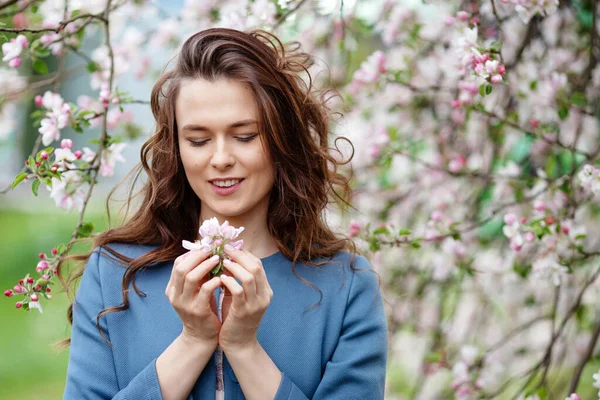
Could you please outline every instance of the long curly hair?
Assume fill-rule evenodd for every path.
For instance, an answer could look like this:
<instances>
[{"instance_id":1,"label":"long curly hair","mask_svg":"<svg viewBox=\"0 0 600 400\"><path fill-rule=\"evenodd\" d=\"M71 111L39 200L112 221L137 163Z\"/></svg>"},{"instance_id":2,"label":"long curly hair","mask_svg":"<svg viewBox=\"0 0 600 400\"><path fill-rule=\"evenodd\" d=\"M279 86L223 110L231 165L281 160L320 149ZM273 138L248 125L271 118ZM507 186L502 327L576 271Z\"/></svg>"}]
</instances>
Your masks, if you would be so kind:
<instances>
[{"instance_id":1,"label":"long curly hair","mask_svg":"<svg viewBox=\"0 0 600 400\"><path fill-rule=\"evenodd\" d=\"M123 305L103 309L97 316L97 327L104 338L99 322L103 314L129 309L128 290L131 283L138 295L145 296L135 285L135 273L150 264L173 260L185 252L181 245L183 239L197 238L201 203L186 179L179 151L175 105L182 80L199 78L207 80L228 79L249 84L259 107L259 133L264 136L277 175L271 192L267 220L269 232L283 255L292 261L292 269L297 278L321 292L316 286L300 277L294 268L297 262L315 266L324 264L328 261L313 262L317 259L328 260L339 251L345 250L351 253L351 266L354 270L356 247L351 239L333 232L326 223L324 213L326 206L332 202L344 209L349 208L351 169L343 175L338 169L349 162L333 155L336 151L341 154L337 146L330 148L330 125L332 113L327 104L332 91L318 91L313 86L308 68L314 63L313 57L301 51L300 45L294 42L285 46L275 35L259 30L245 32L229 29L216 28L201 31L187 39L180 50L174 68L163 73L154 85L151 95L151 107L156 123L156 131L142 146L140 163L127 176L135 175L127 201L127 214L133 198L143 194L143 200L136 212L119 227L109 229L93 238L93 249L99 247L127 266L122 282ZM73 281L81 277L92 251L86 254L70 255L61 260L58 269L59 278L67 290ZM116 242L139 245L155 245L159 247L135 259L130 259L112 249L108 244ZM61 274L61 265L66 259L84 263L65 283ZM138 193L133 193L135 184L143 170L148 178ZM109 202L117 187L107 197L106 208L110 220ZM73 301L66 314L71 325ZM65 339L58 344L68 346L71 339Z\"/></svg>"}]
</instances>

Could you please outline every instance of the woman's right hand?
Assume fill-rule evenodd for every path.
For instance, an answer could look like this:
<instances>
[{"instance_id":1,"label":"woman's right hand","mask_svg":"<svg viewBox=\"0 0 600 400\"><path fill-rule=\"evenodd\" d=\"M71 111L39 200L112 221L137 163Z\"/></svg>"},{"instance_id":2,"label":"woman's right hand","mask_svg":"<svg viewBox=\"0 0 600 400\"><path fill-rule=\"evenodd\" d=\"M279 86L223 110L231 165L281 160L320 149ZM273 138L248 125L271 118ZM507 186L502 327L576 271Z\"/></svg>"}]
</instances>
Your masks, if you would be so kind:
<instances>
[{"instance_id":1,"label":"woman's right hand","mask_svg":"<svg viewBox=\"0 0 600 400\"><path fill-rule=\"evenodd\" d=\"M221 323L217 315L216 299L213 293L216 288L222 285L220 278L216 277L209 280L209 273L218 263L219 256L209 257L211 253L206 253L200 250L194 250L180 256L175 260L170 279L165 290L165 294L182 321L183 325L182 337L191 342L198 342L218 346L218 339Z\"/></svg>"}]
</instances>

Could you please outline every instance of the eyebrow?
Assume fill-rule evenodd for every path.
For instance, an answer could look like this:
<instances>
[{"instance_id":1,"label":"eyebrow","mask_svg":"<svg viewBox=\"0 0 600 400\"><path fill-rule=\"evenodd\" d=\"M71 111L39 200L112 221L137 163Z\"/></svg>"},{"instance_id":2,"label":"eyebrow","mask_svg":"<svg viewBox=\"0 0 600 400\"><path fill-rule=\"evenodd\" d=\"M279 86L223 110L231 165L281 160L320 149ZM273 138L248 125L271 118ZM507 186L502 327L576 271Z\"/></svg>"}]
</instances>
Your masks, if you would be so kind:
<instances>
[{"instance_id":1,"label":"eyebrow","mask_svg":"<svg viewBox=\"0 0 600 400\"><path fill-rule=\"evenodd\" d=\"M242 127L252 125L257 123L257 121L253 119L245 119L247 120L242 120L234 123L228 126L228 129ZM195 124L187 124L181 129L183 130L196 131L209 131L211 130L207 127L201 125Z\"/></svg>"}]
</instances>

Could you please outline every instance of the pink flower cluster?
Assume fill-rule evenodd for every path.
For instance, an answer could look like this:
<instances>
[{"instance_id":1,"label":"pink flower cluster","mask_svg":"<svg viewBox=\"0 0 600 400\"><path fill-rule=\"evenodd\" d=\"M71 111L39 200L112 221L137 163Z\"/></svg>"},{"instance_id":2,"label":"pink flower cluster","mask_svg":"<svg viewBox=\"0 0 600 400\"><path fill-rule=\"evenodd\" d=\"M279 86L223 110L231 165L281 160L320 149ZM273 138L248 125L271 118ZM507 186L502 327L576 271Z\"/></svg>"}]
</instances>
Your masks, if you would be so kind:
<instances>
[{"instance_id":1,"label":"pink flower cluster","mask_svg":"<svg viewBox=\"0 0 600 400\"><path fill-rule=\"evenodd\" d=\"M221 225L216 217L204 221L199 229L199 233L202 239L192 242L185 240L182 241L182 246L189 251L198 250L224 257L224 247L227 243L240 251L243 247L243 240L235 240L243 231L245 227L236 228L231 226L227 220ZM212 275L219 275L218 271Z\"/></svg>"},{"instance_id":2,"label":"pink flower cluster","mask_svg":"<svg viewBox=\"0 0 600 400\"><path fill-rule=\"evenodd\" d=\"M363 62L358 70L353 75L352 81L349 85L349 91L355 94L366 85L372 84L378 81L382 75L387 71L386 62L386 57L383 51L378 50L372 54Z\"/></svg>"},{"instance_id":3,"label":"pink flower cluster","mask_svg":"<svg viewBox=\"0 0 600 400\"><path fill-rule=\"evenodd\" d=\"M21 66L22 61L21 56L22 51L29 46L29 42L27 38L23 35L19 35L15 38L11 39L11 41L7 42L2 45L2 51L4 55L2 61L8 62L9 66L13 68L17 68Z\"/></svg>"},{"instance_id":4,"label":"pink flower cluster","mask_svg":"<svg viewBox=\"0 0 600 400\"><path fill-rule=\"evenodd\" d=\"M523 248L525 241L529 242L533 242L535 239L535 234L530 231L525 231L524 227L520 224L524 224L528 221L524 216L520 220L516 215L511 213L507 213L504 217L505 224L503 227L503 232L506 237L510 239L510 244L511 248L515 251L519 251Z\"/></svg>"},{"instance_id":5,"label":"pink flower cluster","mask_svg":"<svg viewBox=\"0 0 600 400\"><path fill-rule=\"evenodd\" d=\"M587 191L592 192L595 196L600 195L600 169L588 164L586 164L578 174L581 186Z\"/></svg>"},{"instance_id":6,"label":"pink flower cluster","mask_svg":"<svg viewBox=\"0 0 600 400\"><path fill-rule=\"evenodd\" d=\"M42 143L47 146L54 141L60 139L60 130L67 126L71 120L72 113L71 106L63 100L63 98L58 94L50 91L46 91L43 96L36 96L35 100L35 104L46 109L46 117L41 122L41 127L39 128L39 132L42 136Z\"/></svg>"},{"instance_id":7,"label":"pink flower cluster","mask_svg":"<svg viewBox=\"0 0 600 400\"><path fill-rule=\"evenodd\" d=\"M16 295L22 295L25 297L23 300L16 302L15 306L17 309L22 308L28 311L33 308L39 309L40 314L43 310L39 300L41 296L49 300L52 298L51 291L49 284L52 279L57 273L56 266L59 262L57 255L59 250L52 248L52 258L43 253L38 254L40 259L36 267L36 272L41 275L37 280L28 275L22 279L19 280L17 285L10 289L5 290L4 295L7 297L12 297Z\"/></svg>"}]
</instances>

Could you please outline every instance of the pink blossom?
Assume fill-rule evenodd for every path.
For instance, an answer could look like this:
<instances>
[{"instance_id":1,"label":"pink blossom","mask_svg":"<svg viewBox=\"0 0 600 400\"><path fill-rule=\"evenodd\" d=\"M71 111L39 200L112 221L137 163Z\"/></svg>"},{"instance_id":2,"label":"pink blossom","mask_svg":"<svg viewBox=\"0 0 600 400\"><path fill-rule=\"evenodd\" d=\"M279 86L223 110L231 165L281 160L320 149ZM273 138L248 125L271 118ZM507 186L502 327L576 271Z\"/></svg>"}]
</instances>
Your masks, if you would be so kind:
<instances>
[{"instance_id":1,"label":"pink blossom","mask_svg":"<svg viewBox=\"0 0 600 400\"><path fill-rule=\"evenodd\" d=\"M365 62L361 65L360 69L355 72L353 77L353 81L358 82L363 84L367 84L376 82L380 77L382 73L386 72L386 56L382 51L378 50L369 56Z\"/></svg>"},{"instance_id":2,"label":"pink blossom","mask_svg":"<svg viewBox=\"0 0 600 400\"><path fill-rule=\"evenodd\" d=\"M456 12L456 18L463 22L467 22L469 18L469 14L465 11L461 11L463 10Z\"/></svg>"},{"instance_id":3,"label":"pink blossom","mask_svg":"<svg viewBox=\"0 0 600 400\"><path fill-rule=\"evenodd\" d=\"M524 236L525 240L529 242L533 242L535 240L535 236L533 232L529 231L527 232L525 232L523 236Z\"/></svg>"},{"instance_id":4,"label":"pink blossom","mask_svg":"<svg viewBox=\"0 0 600 400\"><path fill-rule=\"evenodd\" d=\"M14 59L19 57L25 47L28 47L29 43L27 39L24 35L18 35L17 37L10 40L10 42L7 42L2 45L2 51L4 55L2 61L10 61ZM19 64L20 66L20 59Z\"/></svg>"},{"instance_id":5,"label":"pink blossom","mask_svg":"<svg viewBox=\"0 0 600 400\"><path fill-rule=\"evenodd\" d=\"M352 237L356 237L360 234L361 226L359 222L357 221L351 221L349 225L349 236Z\"/></svg>"},{"instance_id":6,"label":"pink blossom","mask_svg":"<svg viewBox=\"0 0 600 400\"><path fill-rule=\"evenodd\" d=\"M20 57L19 56L12 58L9 62L9 66L13 68L18 68L20 67L22 62Z\"/></svg>"},{"instance_id":7,"label":"pink blossom","mask_svg":"<svg viewBox=\"0 0 600 400\"><path fill-rule=\"evenodd\" d=\"M64 138L66 139L62 139L61 144L61 148L64 149L71 149L73 145L72 140L70 139Z\"/></svg>"},{"instance_id":8,"label":"pink blossom","mask_svg":"<svg viewBox=\"0 0 600 400\"><path fill-rule=\"evenodd\" d=\"M503 81L503 79L501 75L497 74L495 75L493 75L490 80L491 80L491 83L496 84L502 83Z\"/></svg>"},{"instance_id":9,"label":"pink blossom","mask_svg":"<svg viewBox=\"0 0 600 400\"><path fill-rule=\"evenodd\" d=\"M100 172L99 170L101 176L112 176L114 173L114 168L117 161L122 162L126 162L125 158L121 154L123 150L127 145L126 143L113 143L107 148L103 151L101 159L100 168Z\"/></svg>"}]
</instances>

